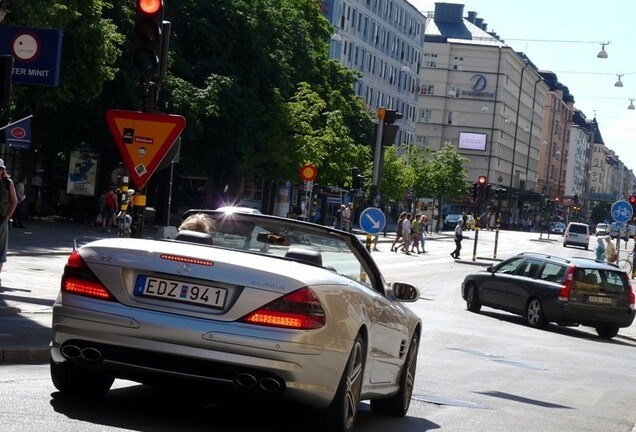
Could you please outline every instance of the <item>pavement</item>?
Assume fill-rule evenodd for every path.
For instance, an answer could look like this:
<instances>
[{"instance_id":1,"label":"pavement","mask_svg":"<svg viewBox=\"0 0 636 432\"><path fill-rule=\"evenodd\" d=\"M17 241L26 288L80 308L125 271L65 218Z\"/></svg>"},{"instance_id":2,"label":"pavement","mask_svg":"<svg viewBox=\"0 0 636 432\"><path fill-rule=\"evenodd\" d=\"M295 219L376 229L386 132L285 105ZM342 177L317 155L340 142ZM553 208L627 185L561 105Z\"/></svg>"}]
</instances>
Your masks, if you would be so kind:
<instances>
[{"instance_id":1,"label":"pavement","mask_svg":"<svg viewBox=\"0 0 636 432\"><path fill-rule=\"evenodd\" d=\"M40 364L49 362L49 346L51 338L52 307L57 290L58 280L50 281L50 272L38 272L38 261L29 262L29 257L56 256L62 260L72 252L74 244L81 245L100 238L116 236L116 232L104 233L98 226L69 222L55 217L30 220L24 230L10 229L8 259L1 275L5 283L0 289L0 364ZM469 259L454 261L458 263L486 267L494 261L477 257L474 261ZM620 330L618 337L636 340L636 323L630 327ZM452 242L452 233L437 233L427 237L427 241L443 241ZM378 242L385 251L394 240L394 234L390 233L386 235L380 234ZM154 238L162 232L162 228L152 227L144 227L144 238ZM364 244L366 240L366 233L355 231ZM551 241L546 239L537 238L536 241ZM23 263L34 263L34 267Z\"/></svg>"}]
</instances>

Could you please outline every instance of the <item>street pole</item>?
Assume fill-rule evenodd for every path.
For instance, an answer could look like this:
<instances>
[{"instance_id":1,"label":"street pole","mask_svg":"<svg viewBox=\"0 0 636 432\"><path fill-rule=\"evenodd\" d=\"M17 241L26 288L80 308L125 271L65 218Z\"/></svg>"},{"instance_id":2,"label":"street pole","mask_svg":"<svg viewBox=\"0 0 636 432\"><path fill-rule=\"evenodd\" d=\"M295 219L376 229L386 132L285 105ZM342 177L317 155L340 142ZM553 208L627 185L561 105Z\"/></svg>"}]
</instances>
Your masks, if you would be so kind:
<instances>
[{"instance_id":1,"label":"street pole","mask_svg":"<svg viewBox=\"0 0 636 432\"><path fill-rule=\"evenodd\" d=\"M372 205L378 207L379 203L377 199L378 191L380 167L381 160L382 141L384 122L386 111L385 107L379 107L377 113L378 123L377 127L375 147L373 159L371 193L370 200Z\"/></svg>"}]
</instances>

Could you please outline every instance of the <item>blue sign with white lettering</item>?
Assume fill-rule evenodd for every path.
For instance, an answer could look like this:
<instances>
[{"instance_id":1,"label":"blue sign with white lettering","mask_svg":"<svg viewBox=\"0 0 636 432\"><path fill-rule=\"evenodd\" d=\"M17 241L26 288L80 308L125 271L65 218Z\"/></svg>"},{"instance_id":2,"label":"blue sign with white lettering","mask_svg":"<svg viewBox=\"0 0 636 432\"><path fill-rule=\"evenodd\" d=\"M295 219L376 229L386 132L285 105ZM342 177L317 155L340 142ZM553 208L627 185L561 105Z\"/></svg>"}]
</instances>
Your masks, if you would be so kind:
<instances>
[{"instance_id":1,"label":"blue sign with white lettering","mask_svg":"<svg viewBox=\"0 0 636 432\"><path fill-rule=\"evenodd\" d=\"M0 26L0 54L11 55L14 59L14 64L12 72L12 83L58 86L59 84L62 41L62 31L58 29L51 29L5 26Z\"/></svg>"},{"instance_id":2,"label":"blue sign with white lettering","mask_svg":"<svg viewBox=\"0 0 636 432\"><path fill-rule=\"evenodd\" d=\"M617 222L623 223L630 221L633 215L633 210L631 204L625 200L620 200L615 202L614 202L611 208L611 214L613 219Z\"/></svg>"},{"instance_id":3,"label":"blue sign with white lettering","mask_svg":"<svg viewBox=\"0 0 636 432\"><path fill-rule=\"evenodd\" d=\"M383 212L378 208L373 207L369 207L361 213L359 222L362 229L366 232L370 234L377 234L381 232L384 228L386 224L386 218Z\"/></svg>"}]
</instances>

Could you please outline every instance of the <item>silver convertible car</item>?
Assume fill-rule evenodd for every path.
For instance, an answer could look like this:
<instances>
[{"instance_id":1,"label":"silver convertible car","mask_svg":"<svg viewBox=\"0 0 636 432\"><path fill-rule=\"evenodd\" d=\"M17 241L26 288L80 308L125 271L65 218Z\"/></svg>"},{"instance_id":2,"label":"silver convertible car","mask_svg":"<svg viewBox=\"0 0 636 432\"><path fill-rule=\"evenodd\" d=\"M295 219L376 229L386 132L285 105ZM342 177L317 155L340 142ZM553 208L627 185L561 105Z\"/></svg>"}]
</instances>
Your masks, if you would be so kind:
<instances>
[{"instance_id":1,"label":"silver convertible car","mask_svg":"<svg viewBox=\"0 0 636 432\"><path fill-rule=\"evenodd\" d=\"M61 281L61 289L53 308L53 333L50 368L53 383L60 392L81 396L103 396L117 377L148 384L197 386L229 396L276 399L300 403L315 413L317 429L328 431L351 431L356 419L360 400L369 400L372 411L400 417L408 412L413 389L422 323L405 304L419 300L419 289L401 282L386 283L370 254L354 234L310 223L265 215L207 210L191 210L186 216L196 214L214 228L211 232L180 231L174 239L113 238L94 241L76 249L68 259Z\"/></svg>"}]
</instances>

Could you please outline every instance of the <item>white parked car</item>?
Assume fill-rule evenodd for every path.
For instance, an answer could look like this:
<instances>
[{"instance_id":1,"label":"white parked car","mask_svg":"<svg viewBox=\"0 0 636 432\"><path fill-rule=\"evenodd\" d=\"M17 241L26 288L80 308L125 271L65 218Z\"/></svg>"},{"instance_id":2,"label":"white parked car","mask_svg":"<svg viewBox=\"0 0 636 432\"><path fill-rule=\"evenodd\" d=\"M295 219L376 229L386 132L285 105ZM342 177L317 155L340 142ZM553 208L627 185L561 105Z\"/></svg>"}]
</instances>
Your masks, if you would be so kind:
<instances>
[{"instance_id":1,"label":"white parked car","mask_svg":"<svg viewBox=\"0 0 636 432\"><path fill-rule=\"evenodd\" d=\"M321 430L352 432L361 400L369 400L373 411L401 417L407 413L413 389L422 324L420 318L404 304L419 300L419 290L401 282L387 283L369 252L355 235L326 227L296 220L249 213L200 210L217 226L214 233L189 232L187 240L120 238L103 239L86 244L72 253L63 272L60 293L53 307L51 363L52 382L60 392L81 397L105 395L116 378L161 385L176 382L222 388L226 395L237 394L241 397L278 398L301 403L313 409ZM269 245L266 253L257 248L244 249L244 236Z\"/></svg>"}]
</instances>

